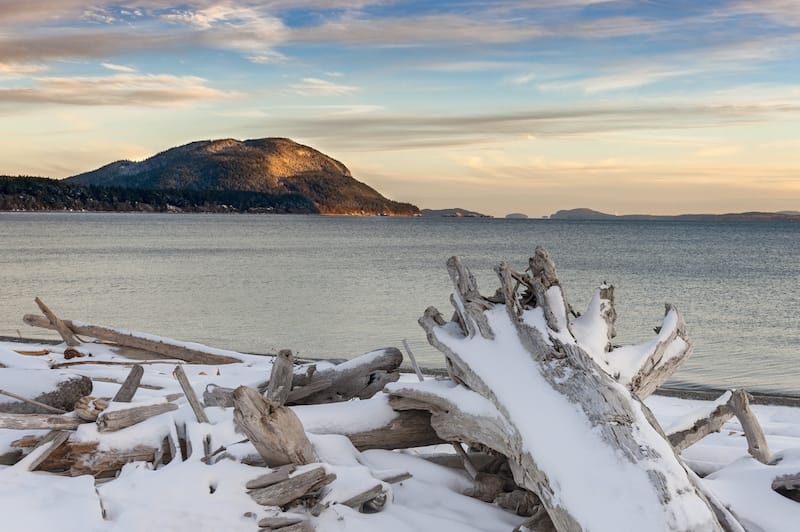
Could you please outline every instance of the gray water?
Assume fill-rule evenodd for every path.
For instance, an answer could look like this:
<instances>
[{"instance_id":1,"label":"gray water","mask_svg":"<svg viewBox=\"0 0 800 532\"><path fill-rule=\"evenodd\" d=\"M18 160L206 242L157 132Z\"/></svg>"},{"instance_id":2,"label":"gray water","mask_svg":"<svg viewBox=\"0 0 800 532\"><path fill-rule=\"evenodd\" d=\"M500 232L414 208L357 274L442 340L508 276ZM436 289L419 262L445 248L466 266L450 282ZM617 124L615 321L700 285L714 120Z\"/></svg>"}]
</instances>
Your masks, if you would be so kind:
<instances>
[{"instance_id":1,"label":"gray water","mask_svg":"<svg viewBox=\"0 0 800 532\"><path fill-rule=\"evenodd\" d=\"M347 217L66 213L0 213L0 335L50 335L23 325L22 314L38 311L32 299L39 295L61 316L136 330L238 350L263 353L289 348L306 357L348 357L407 339L424 366L442 366L442 357L428 345L416 321L429 304L449 315L450 282L443 264L451 254L462 255L475 274L484 293L493 293L497 284L492 268L502 259L522 270L537 243L553 254L569 300L578 311L586 307L595 286L604 281L616 285L618 344L648 340L663 317L665 301L675 304L684 315L696 350L674 378L687 386L737 387L800 394L800 225L788 222L709 222L621 221L591 222L546 220L354 218Z\"/></svg>"}]
</instances>

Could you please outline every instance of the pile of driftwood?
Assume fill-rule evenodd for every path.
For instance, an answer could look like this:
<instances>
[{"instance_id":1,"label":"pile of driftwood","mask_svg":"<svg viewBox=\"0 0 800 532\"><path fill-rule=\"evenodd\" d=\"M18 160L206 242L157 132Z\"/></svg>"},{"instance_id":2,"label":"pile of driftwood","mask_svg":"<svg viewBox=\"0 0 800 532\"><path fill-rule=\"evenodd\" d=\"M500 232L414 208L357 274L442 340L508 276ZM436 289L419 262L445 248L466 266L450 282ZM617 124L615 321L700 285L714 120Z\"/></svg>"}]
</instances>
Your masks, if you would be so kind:
<instances>
[{"instance_id":1,"label":"pile of driftwood","mask_svg":"<svg viewBox=\"0 0 800 532\"><path fill-rule=\"evenodd\" d=\"M741 421L751 455L766 465L773 459L745 391L731 391L679 429L666 435L642 401L672 374L692 350L678 311L669 305L655 339L633 350L613 345L616 317L613 286L600 286L587 312L581 316L570 307L549 254L538 247L525 272L515 271L503 262L496 269L501 286L493 296L482 296L471 273L456 256L447 262L455 288L452 299L455 312L449 321L431 306L420 320L431 344L444 354L449 378L398 383L402 353L393 347L379 350L334 366L295 361L290 350L279 352L261 386L229 388L209 384L201 398L196 395L180 363L173 372L199 423L208 423L206 407L232 408L235 424L259 454L245 460L270 468L265 474L248 482L245 488L257 503L276 509L258 523L264 530L313 531L310 519L332 504L343 504L367 513L380 511L392 497L386 486L409 477L406 473L380 474L358 494L337 498L331 484L336 478L319 459L304 427L291 406L341 402L342 409L361 401L388 401L396 414L382 426L359 432L340 427L356 449L400 449L447 443L456 452L428 457L435 462L464 469L474 482L466 494L502 506L529 518L519 529L571 531L601 529L570 496L576 478L549 453L562 444L612 456L621 463L605 476L587 475L581 488L604 498L609 513L646 519L653 530L743 530L736 517L704 489L696 474L683 463L679 452L714 431L734 415ZM242 362L235 355L164 339L59 318L37 298L44 316L25 315L25 323L57 330L67 345L64 362L52 364L53 369L101 362L82 355L83 336L152 354L152 359L104 364L129 364L131 371L113 398L91 397L91 379L70 377L39 397L23 397L0 413L0 428L51 429L47 435L16 440L17 454L0 456L4 463L51 472L113 476L129 461L148 461L156 467L201 451L206 464L231 457L225 448L211 449L207 438L200 445L180 428L154 446L129 449L103 449L95 442L71 441L70 433L83 423L96 423L99 432L118 431L177 408L181 394L165 395L162 401L125 408L141 383L142 366L161 356L191 364L221 365ZM562 428L561 421L532 427L532 410L568 412L563 426L585 427L592 441L566 441L577 433ZM636 506L642 491L648 491L661 511L643 516ZM800 487L797 476L776 479L773 489L791 494Z\"/></svg>"}]
</instances>

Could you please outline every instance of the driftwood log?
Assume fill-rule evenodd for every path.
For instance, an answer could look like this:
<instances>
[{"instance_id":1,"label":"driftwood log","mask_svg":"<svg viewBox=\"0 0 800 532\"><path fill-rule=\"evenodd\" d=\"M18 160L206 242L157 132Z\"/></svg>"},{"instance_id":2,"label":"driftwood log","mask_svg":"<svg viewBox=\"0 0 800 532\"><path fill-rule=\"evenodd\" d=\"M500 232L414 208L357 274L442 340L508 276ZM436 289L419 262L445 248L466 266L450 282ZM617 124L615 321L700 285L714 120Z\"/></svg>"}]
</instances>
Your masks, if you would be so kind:
<instances>
[{"instance_id":1,"label":"driftwood log","mask_svg":"<svg viewBox=\"0 0 800 532\"><path fill-rule=\"evenodd\" d=\"M327 474L323 466L317 466L301 473L297 473L279 482L251 490L247 493L259 504L267 506L284 506L335 480L335 475Z\"/></svg>"},{"instance_id":2,"label":"driftwood log","mask_svg":"<svg viewBox=\"0 0 800 532\"><path fill-rule=\"evenodd\" d=\"M365 399L371 397L384 388L386 384L397 381L400 375L399 368L402 363L403 355L398 349L391 347L370 352L343 363L327 369L316 371L310 368L304 373L294 374L293 387L310 387L319 382L326 382L330 381L330 385L320 391L295 400L295 404L310 404L346 401L355 398Z\"/></svg>"},{"instance_id":3,"label":"driftwood log","mask_svg":"<svg viewBox=\"0 0 800 532\"><path fill-rule=\"evenodd\" d=\"M123 383L120 388L112 399L113 402L130 402L133 398L141 382L144 372L142 365L137 364L132 367L126 379Z\"/></svg>"},{"instance_id":4,"label":"driftwood log","mask_svg":"<svg viewBox=\"0 0 800 532\"><path fill-rule=\"evenodd\" d=\"M114 476L127 463L134 461L141 461L154 462L157 449L144 446L138 446L131 449L98 449L99 442L75 442L67 440L54 449L48 455L38 466L36 470L57 473L67 473L71 476L75 476L87 474L102 477ZM23 450L31 449L39 445L42 439L34 437L26 437L12 443L12 447Z\"/></svg>"},{"instance_id":5,"label":"driftwood log","mask_svg":"<svg viewBox=\"0 0 800 532\"><path fill-rule=\"evenodd\" d=\"M255 448L264 459L267 465L271 467L289 464L307 464L319 460L296 414L288 407L274 403L263 397L256 389L241 386L234 391L234 422L248 437Z\"/></svg>"},{"instance_id":6,"label":"driftwood log","mask_svg":"<svg viewBox=\"0 0 800 532\"><path fill-rule=\"evenodd\" d=\"M748 453L761 463L771 464L772 458L763 429L755 415L750 408L751 395L743 390L735 390L726 392L719 398L701 412L695 413L693 422L688 426L674 428L666 437L677 451L681 451L709 434L719 431L725 422L733 417L737 417L740 423L748 444Z\"/></svg>"},{"instance_id":7,"label":"driftwood log","mask_svg":"<svg viewBox=\"0 0 800 532\"><path fill-rule=\"evenodd\" d=\"M44 414L24 414L0 413L0 429L31 430L39 429L60 430L73 430L85 422L81 419L71 414L62 415Z\"/></svg>"},{"instance_id":8,"label":"driftwood log","mask_svg":"<svg viewBox=\"0 0 800 532\"><path fill-rule=\"evenodd\" d=\"M169 402L137 406L109 411L105 410L98 415L96 423L100 432L111 432L120 430L134 425L152 417L171 411L177 410L178 406Z\"/></svg>"},{"instance_id":9,"label":"driftwood log","mask_svg":"<svg viewBox=\"0 0 800 532\"><path fill-rule=\"evenodd\" d=\"M73 347L79 346L81 343L75 336L73 332L40 298L36 297L35 302L52 326L59 334L68 347Z\"/></svg>"},{"instance_id":10,"label":"driftwood log","mask_svg":"<svg viewBox=\"0 0 800 532\"><path fill-rule=\"evenodd\" d=\"M354 398L367 399L379 392L389 383L397 381L401 375L399 369L403 359L401 352L395 348L384 348L361 355L343 363L318 371L316 364L294 367L290 388L286 389L287 369L291 360L289 350L281 351L275 360L270 380L258 388L269 398L271 394L283 404L294 405L318 404L347 401ZM217 406L225 408L233 406L233 389L209 384L204 392L203 399L207 406Z\"/></svg>"},{"instance_id":11,"label":"driftwood log","mask_svg":"<svg viewBox=\"0 0 800 532\"><path fill-rule=\"evenodd\" d=\"M275 358L273 362L265 396L268 400L279 405L283 405L286 403L292 388L294 360L291 350L281 350Z\"/></svg>"},{"instance_id":12,"label":"driftwood log","mask_svg":"<svg viewBox=\"0 0 800 532\"><path fill-rule=\"evenodd\" d=\"M241 362L241 359L232 356L213 353L211 349L196 343L189 345L170 339L129 331L119 330L103 326L71 320L61 320L72 332L97 339L116 343L120 345L148 351L165 357L177 359L196 364L221 365ZM50 329L55 328L46 317L27 314L22 319L27 325Z\"/></svg>"},{"instance_id":13,"label":"driftwood log","mask_svg":"<svg viewBox=\"0 0 800 532\"><path fill-rule=\"evenodd\" d=\"M432 413L431 424L442 439L487 447L506 456L516 484L538 495L556 531L602 530L724 530L713 504L707 499L677 457L651 413L637 397L637 391L643 395L690 352L677 310L669 308L654 348L639 354L634 367L619 377L609 339L613 334L613 314L600 305L583 320L602 320L607 325L605 338L583 338L580 333L594 327L577 327L574 334L567 303L551 258L541 247L529 261L529 274L516 273L504 262L496 269L502 287L491 300L481 295L473 276L456 256L447 261L455 289L451 299L456 311L449 323L431 306L420 320L431 344L443 353L453 383L394 384L389 387L395 409L427 409ZM601 304L601 288L595 298Z\"/></svg>"}]
</instances>

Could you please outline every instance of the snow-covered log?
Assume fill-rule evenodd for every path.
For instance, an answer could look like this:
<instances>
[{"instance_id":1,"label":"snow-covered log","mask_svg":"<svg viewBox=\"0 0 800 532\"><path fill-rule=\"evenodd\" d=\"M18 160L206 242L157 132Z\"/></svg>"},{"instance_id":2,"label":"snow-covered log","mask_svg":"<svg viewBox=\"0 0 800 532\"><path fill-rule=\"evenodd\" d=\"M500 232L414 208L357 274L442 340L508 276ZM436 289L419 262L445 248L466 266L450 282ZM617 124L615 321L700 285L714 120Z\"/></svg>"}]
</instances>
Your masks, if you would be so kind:
<instances>
[{"instance_id":1,"label":"snow-covered log","mask_svg":"<svg viewBox=\"0 0 800 532\"><path fill-rule=\"evenodd\" d=\"M711 404L688 414L685 418L679 419L666 429L668 439L677 451L681 451L708 435L719 431L725 422L732 418L734 414L731 404L732 393L728 391Z\"/></svg>"},{"instance_id":2,"label":"snow-covered log","mask_svg":"<svg viewBox=\"0 0 800 532\"><path fill-rule=\"evenodd\" d=\"M39 403L62 411L71 411L80 397L90 394L92 390L92 381L87 377L64 372L46 370L11 368L2 368L0 372L0 390L14 395L0 394L0 412L15 413L55 413L50 409L34 403Z\"/></svg>"},{"instance_id":3,"label":"snow-covered log","mask_svg":"<svg viewBox=\"0 0 800 532\"><path fill-rule=\"evenodd\" d=\"M691 353L691 346L686 333L686 327L682 317L672 305L667 303L663 323L657 329L657 337L642 344L618 347L614 347L611 342L616 333L615 327L616 313L614 305L614 287L605 283L596 290L585 313L570 322L569 328L577 344L590 355L596 364L613 378L627 387L641 399L648 397L670 376Z\"/></svg>"},{"instance_id":4,"label":"snow-covered log","mask_svg":"<svg viewBox=\"0 0 800 532\"><path fill-rule=\"evenodd\" d=\"M398 381L400 375L399 368L402 363L403 355L397 348L389 347L370 352L343 363L327 369L294 375L293 387L303 387L312 386L321 381L331 381L330 386L294 401L297 404L313 404L346 401L356 397L363 399L368 398L382 390L387 383Z\"/></svg>"},{"instance_id":5,"label":"snow-covered log","mask_svg":"<svg viewBox=\"0 0 800 532\"><path fill-rule=\"evenodd\" d=\"M595 361L599 356L611 361L614 352L589 354L571 330L568 306L549 255L539 247L529 262L530 274L518 274L502 262L497 270L502 289L491 300L481 295L471 273L456 256L447 262L455 288L452 298L456 313L449 323L431 306L420 320L430 343L444 354L454 385L435 383L393 384L388 387L395 409L430 409L434 428L442 439L486 446L507 456L516 483L538 495L557 531L600 530L668 530L672 531L723 530L710 503L689 476L652 415L628 386L637 379L623 383ZM665 358L685 356L683 330L677 311L671 308L652 349L637 351L631 376L645 375L664 366ZM603 347L607 346L611 321L600 316L604 327L582 338L604 336Z\"/></svg>"},{"instance_id":6,"label":"snow-covered log","mask_svg":"<svg viewBox=\"0 0 800 532\"><path fill-rule=\"evenodd\" d=\"M195 343L182 342L168 338L127 330L114 328L72 320L61 320L72 332L85 336L116 343L123 346L139 349L167 357L185 361L190 363L216 365L238 363L242 360L236 357L234 353L230 353ZM46 317L27 314L22 319L27 325L50 329L55 329L53 325Z\"/></svg>"}]
</instances>

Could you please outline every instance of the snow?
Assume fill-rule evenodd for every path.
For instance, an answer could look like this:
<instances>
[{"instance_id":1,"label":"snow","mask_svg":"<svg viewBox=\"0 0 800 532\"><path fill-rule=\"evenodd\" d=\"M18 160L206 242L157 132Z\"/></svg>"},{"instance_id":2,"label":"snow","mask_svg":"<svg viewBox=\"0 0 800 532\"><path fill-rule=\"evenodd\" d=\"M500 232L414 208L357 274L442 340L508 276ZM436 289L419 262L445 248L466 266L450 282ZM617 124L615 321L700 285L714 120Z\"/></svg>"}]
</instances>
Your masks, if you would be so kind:
<instances>
[{"instance_id":1,"label":"snow","mask_svg":"<svg viewBox=\"0 0 800 532\"><path fill-rule=\"evenodd\" d=\"M675 309L671 308L666 314L659 332L655 338L640 344L619 347L611 351L606 358L609 362L620 383L627 384L633 379L646 360L652 355L659 344L667 341L675 334L678 327L678 314ZM663 354L661 359L662 363L683 352L688 345L680 337L676 337Z\"/></svg>"},{"instance_id":2,"label":"snow","mask_svg":"<svg viewBox=\"0 0 800 532\"><path fill-rule=\"evenodd\" d=\"M349 409L343 411L337 403L319 405L297 406L292 407L293 411L297 414L307 432L324 434L331 431L335 428L340 428L337 432L348 434L376 429L386 425L399 415L388 405L388 395L379 394L368 400L354 401Z\"/></svg>"},{"instance_id":3,"label":"snow","mask_svg":"<svg viewBox=\"0 0 800 532\"><path fill-rule=\"evenodd\" d=\"M591 523L596 531L641 530L658 530L664 521L664 507L651 487L648 471L625 459L602 440L599 429L593 427L580 407L553 389L539 371L539 366L530 363L530 355L522 345L505 307L497 305L485 313L494 334L494 340L487 340L479 335L469 338L445 328L433 329L438 341L454 352L481 377L507 411L503 413L520 433L523 442L530 447L521 450L536 456L536 463L546 476L558 482L558 490L554 497L554 505L562 506L582 523ZM691 491L682 469L678 473L654 461L647 466L664 475L673 496L670 519L678 519L674 526L684 529L699 528L710 519L710 512L705 505L686 506L697 498L680 495L684 491ZM640 433L636 437L645 447L654 448L663 457L672 452L669 444L653 430L650 434ZM548 430L548 438L539 437L542 430ZM606 489L598 492L594 486L605 485ZM501 360L486 353L503 354ZM619 384L620 394L628 394Z\"/></svg>"},{"instance_id":4,"label":"snow","mask_svg":"<svg viewBox=\"0 0 800 532\"><path fill-rule=\"evenodd\" d=\"M605 350L608 343L607 325L602 316L606 302L601 299L601 287L595 290L586 311L579 317L574 319L571 324L571 329L578 345L582 348L600 365L604 368L608 366L607 354Z\"/></svg>"},{"instance_id":5,"label":"snow","mask_svg":"<svg viewBox=\"0 0 800 532\"><path fill-rule=\"evenodd\" d=\"M262 517L276 514L276 509L258 506L247 494L243 484L265 472L264 468L245 465L235 459L256 454L252 445L234 427L231 408L206 407L210 423L198 424L184 397L174 402L180 408L113 433L98 433L96 424L85 423L70 437L74 441L99 441L102 449L124 449L161 441L181 428L193 451L184 461L177 459L157 469L143 462L127 464L117 478L96 483L91 476L66 477L0 465L0 509L4 530L93 532L142 530L199 531L253 531ZM462 495L472 482L464 472L427 462L423 456L447 450L447 446L400 451L356 451L346 437L329 432L360 432L384 425L396 416L383 393L371 399L340 404L292 407L304 424L321 462L338 478L323 490L323 502L331 505L317 517L310 517L304 508L293 509L312 521L318 532L502 532L508 532L525 519L497 507ZM510 408L502 413L488 400L446 380L427 379L420 384L412 374L387 388L397 390L410 387L446 398L474 416L513 417L526 432L538 461L549 474L558 469L561 502L597 525L593 530L650 530L648 519L659 503L640 494L636 484L644 481L644 469L631 470L625 478L635 486L611 486L603 492L590 488L596 480L619 468L633 468L622 458L602 449L596 429L580 417L575 407L555 396L537 372L510 373L497 357L479 357L481 336L465 339L446 326L436 331L442 341L475 354L469 359ZM754 405L753 410L764 428L771 449L780 462L768 467L750 458L740 425L734 417L719 431L681 453L687 464L710 475L701 481L753 531L786 532L796 530L800 517L800 504L774 493L770 487L774 477L800 471L800 408ZM271 368L271 357L248 357L243 363L223 366L183 365L198 395L210 383L231 388L264 382ZM719 403L653 395L645 401L664 427L681 428ZM33 351L42 347L0 342L1 374L13 370L45 374L49 363L62 361L63 346L44 346L52 353L37 357L18 355L14 349ZM172 374L175 362L146 365L142 382L161 389L138 389L133 403L112 406L120 409L163 401L163 396L181 391ZM114 380L118 383L95 382L95 397L113 397L130 369L125 366L81 365L54 371ZM363 514L337 503L374 485L382 485L391 495L384 510L375 514ZM499 306L487 314L505 360L523 356L519 346L507 338L511 324L503 307ZM46 431L0 429L0 456L13 450L11 443L27 435L42 436ZM572 328L582 346L589 344L603 322L588 320ZM92 353L94 360L126 360L106 345L88 344L82 350ZM634 493L637 510L626 515L614 510L618 493ZM212 451L224 446L232 459L201 461L206 436ZM661 453L672 452L664 441L641 435L641 440ZM379 478L408 471L412 478L387 486ZM547 331L543 316L527 311L523 319ZM542 429L562 435L557 439L540 437ZM675 525L699 529L688 520ZM20 390L41 387L25 382ZM667 475L668 484L677 481Z\"/></svg>"},{"instance_id":6,"label":"snow","mask_svg":"<svg viewBox=\"0 0 800 532\"><path fill-rule=\"evenodd\" d=\"M732 395L730 391L726 391L717 399L708 405L701 407L690 412L684 416L674 421L670 425L662 427L667 434L685 431L691 429L697 421L708 417L715 409L729 401Z\"/></svg>"}]
</instances>

